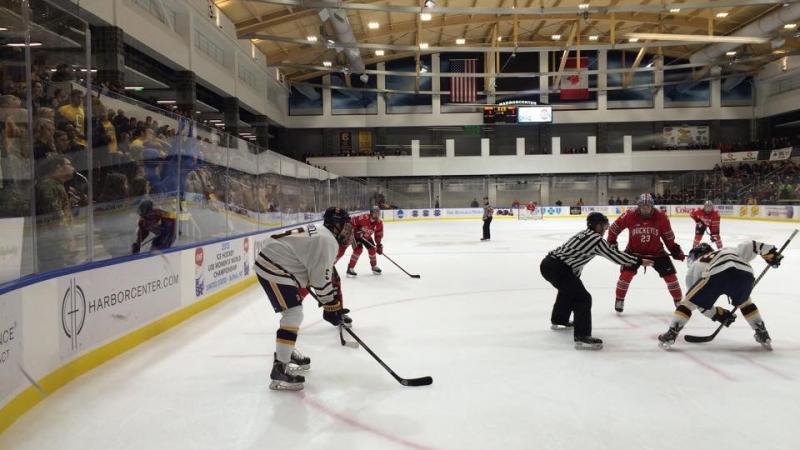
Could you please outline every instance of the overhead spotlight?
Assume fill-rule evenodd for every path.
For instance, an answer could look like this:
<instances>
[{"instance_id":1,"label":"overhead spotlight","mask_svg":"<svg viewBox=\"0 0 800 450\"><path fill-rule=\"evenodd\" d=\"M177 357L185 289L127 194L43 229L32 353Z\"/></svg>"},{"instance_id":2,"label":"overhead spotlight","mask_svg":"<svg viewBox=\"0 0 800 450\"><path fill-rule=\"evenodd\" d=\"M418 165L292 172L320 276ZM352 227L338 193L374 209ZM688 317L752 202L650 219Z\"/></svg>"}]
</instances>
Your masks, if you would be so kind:
<instances>
[{"instance_id":1,"label":"overhead spotlight","mask_svg":"<svg viewBox=\"0 0 800 450\"><path fill-rule=\"evenodd\" d=\"M383 50L376 50L374 54L376 55L374 56L383 56L385 55L385 51Z\"/></svg>"},{"instance_id":2,"label":"overhead spotlight","mask_svg":"<svg viewBox=\"0 0 800 450\"><path fill-rule=\"evenodd\" d=\"M423 64L423 65L420 66L420 73L427 73L428 71L428 67Z\"/></svg>"},{"instance_id":3,"label":"overhead spotlight","mask_svg":"<svg viewBox=\"0 0 800 450\"><path fill-rule=\"evenodd\" d=\"M561 35L559 34L554 34L551 36L552 40L557 41L561 39Z\"/></svg>"},{"instance_id":4,"label":"overhead spotlight","mask_svg":"<svg viewBox=\"0 0 800 450\"><path fill-rule=\"evenodd\" d=\"M335 45L335 41L331 39L327 39L327 43L331 45Z\"/></svg>"},{"instance_id":5,"label":"overhead spotlight","mask_svg":"<svg viewBox=\"0 0 800 450\"><path fill-rule=\"evenodd\" d=\"M368 28L372 30L376 30L380 28L380 24L378 22L372 21L368 23Z\"/></svg>"},{"instance_id":6,"label":"overhead spotlight","mask_svg":"<svg viewBox=\"0 0 800 450\"><path fill-rule=\"evenodd\" d=\"M627 40L631 43L635 43L639 42L639 38L632 37Z\"/></svg>"},{"instance_id":7,"label":"overhead spotlight","mask_svg":"<svg viewBox=\"0 0 800 450\"><path fill-rule=\"evenodd\" d=\"M581 10L588 10L590 6L589 3L582 3L578 5L578 8Z\"/></svg>"},{"instance_id":8,"label":"overhead spotlight","mask_svg":"<svg viewBox=\"0 0 800 450\"><path fill-rule=\"evenodd\" d=\"M315 43L318 41L318 37L316 36L311 35L307 36L307 41L311 43Z\"/></svg>"},{"instance_id":9,"label":"overhead spotlight","mask_svg":"<svg viewBox=\"0 0 800 450\"><path fill-rule=\"evenodd\" d=\"M788 23L790 24L785 24L783 28L789 30L793 30L797 28L797 24L795 23Z\"/></svg>"},{"instance_id":10,"label":"overhead spotlight","mask_svg":"<svg viewBox=\"0 0 800 450\"><path fill-rule=\"evenodd\" d=\"M672 8L668 11L671 13L675 14L680 12L682 10L679 8Z\"/></svg>"},{"instance_id":11,"label":"overhead spotlight","mask_svg":"<svg viewBox=\"0 0 800 450\"><path fill-rule=\"evenodd\" d=\"M459 45L464 45L466 42L465 38L457 38L456 40L456 44Z\"/></svg>"},{"instance_id":12,"label":"overhead spotlight","mask_svg":"<svg viewBox=\"0 0 800 450\"><path fill-rule=\"evenodd\" d=\"M323 61L322 63L324 67L332 67L332 62L330 61Z\"/></svg>"},{"instance_id":13,"label":"overhead spotlight","mask_svg":"<svg viewBox=\"0 0 800 450\"><path fill-rule=\"evenodd\" d=\"M718 18L725 18L730 14L727 12L720 12L716 14L717 19Z\"/></svg>"},{"instance_id":14,"label":"overhead spotlight","mask_svg":"<svg viewBox=\"0 0 800 450\"><path fill-rule=\"evenodd\" d=\"M498 42L502 42L502 38L503 40L502 36L498 36L497 39Z\"/></svg>"},{"instance_id":15,"label":"overhead spotlight","mask_svg":"<svg viewBox=\"0 0 800 450\"><path fill-rule=\"evenodd\" d=\"M432 15L429 13L421 13L420 16L420 20L423 21L431 21L432 19Z\"/></svg>"},{"instance_id":16,"label":"overhead spotlight","mask_svg":"<svg viewBox=\"0 0 800 450\"><path fill-rule=\"evenodd\" d=\"M429 44L427 42L423 42L419 44L419 48L423 50L427 49L429 48Z\"/></svg>"},{"instance_id":17,"label":"overhead spotlight","mask_svg":"<svg viewBox=\"0 0 800 450\"><path fill-rule=\"evenodd\" d=\"M436 4L434 0L426 0L424 3L424 7L428 8L432 8L436 6Z\"/></svg>"},{"instance_id":18,"label":"overhead spotlight","mask_svg":"<svg viewBox=\"0 0 800 450\"><path fill-rule=\"evenodd\" d=\"M591 41L597 41L599 40L599 36L597 35L591 35L587 38Z\"/></svg>"},{"instance_id":19,"label":"overhead spotlight","mask_svg":"<svg viewBox=\"0 0 800 450\"><path fill-rule=\"evenodd\" d=\"M736 55L738 53L735 51L728 51L727 53L726 51L726 56L732 57Z\"/></svg>"}]
</instances>

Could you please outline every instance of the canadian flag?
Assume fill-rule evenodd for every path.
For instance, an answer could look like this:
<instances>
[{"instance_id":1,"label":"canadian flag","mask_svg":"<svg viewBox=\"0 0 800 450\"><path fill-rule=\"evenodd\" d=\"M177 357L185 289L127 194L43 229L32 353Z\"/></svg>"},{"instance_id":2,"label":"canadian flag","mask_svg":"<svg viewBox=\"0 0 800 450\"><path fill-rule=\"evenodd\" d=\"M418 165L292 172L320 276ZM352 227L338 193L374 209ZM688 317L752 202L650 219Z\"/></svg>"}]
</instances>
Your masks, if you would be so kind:
<instances>
[{"instance_id":1,"label":"canadian flag","mask_svg":"<svg viewBox=\"0 0 800 450\"><path fill-rule=\"evenodd\" d=\"M563 100L589 100L588 75L582 70L588 67L588 57L582 57L580 58L568 58L565 65L565 72L560 81L560 98Z\"/></svg>"}]
</instances>

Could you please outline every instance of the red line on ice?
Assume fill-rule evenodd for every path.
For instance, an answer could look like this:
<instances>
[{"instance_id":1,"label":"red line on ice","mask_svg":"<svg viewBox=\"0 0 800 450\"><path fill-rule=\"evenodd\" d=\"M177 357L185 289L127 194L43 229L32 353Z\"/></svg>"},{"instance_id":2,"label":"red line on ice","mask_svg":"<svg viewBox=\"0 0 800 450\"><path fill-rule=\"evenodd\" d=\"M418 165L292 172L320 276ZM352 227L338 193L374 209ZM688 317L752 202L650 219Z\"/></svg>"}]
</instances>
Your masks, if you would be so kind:
<instances>
[{"instance_id":1,"label":"red line on ice","mask_svg":"<svg viewBox=\"0 0 800 450\"><path fill-rule=\"evenodd\" d=\"M419 444L391 434L358 421L334 410L301 392L300 397L308 404L334 419L338 420L352 427L380 437L397 444L410 448L420 450L435 450L434 448Z\"/></svg>"}]
</instances>

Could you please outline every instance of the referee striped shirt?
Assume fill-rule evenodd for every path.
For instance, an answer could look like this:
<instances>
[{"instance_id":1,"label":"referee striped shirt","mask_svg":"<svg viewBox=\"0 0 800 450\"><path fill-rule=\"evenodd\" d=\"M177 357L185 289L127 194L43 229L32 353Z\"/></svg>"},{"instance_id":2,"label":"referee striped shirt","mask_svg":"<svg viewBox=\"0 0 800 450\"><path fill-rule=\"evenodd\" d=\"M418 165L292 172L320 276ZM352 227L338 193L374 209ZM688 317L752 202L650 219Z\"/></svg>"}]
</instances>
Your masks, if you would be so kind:
<instances>
[{"instance_id":1,"label":"referee striped shirt","mask_svg":"<svg viewBox=\"0 0 800 450\"><path fill-rule=\"evenodd\" d=\"M578 233L561 246L550 252L548 256L559 260L570 267L576 276L580 276L584 266L590 262L597 254L619 265L627 266L638 265L640 261L638 257L622 252L617 249L612 247L601 235L590 229L586 229Z\"/></svg>"}]
</instances>

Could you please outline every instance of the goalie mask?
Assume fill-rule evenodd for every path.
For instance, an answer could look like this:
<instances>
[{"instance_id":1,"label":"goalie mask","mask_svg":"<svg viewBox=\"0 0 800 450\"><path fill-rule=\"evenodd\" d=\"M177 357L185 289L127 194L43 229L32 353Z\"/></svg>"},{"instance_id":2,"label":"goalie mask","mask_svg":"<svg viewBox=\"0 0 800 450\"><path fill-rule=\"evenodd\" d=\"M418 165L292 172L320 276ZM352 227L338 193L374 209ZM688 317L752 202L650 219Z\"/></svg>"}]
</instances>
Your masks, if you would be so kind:
<instances>
[{"instance_id":1,"label":"goalie mask","mask_svg":"<svg viewBox=\"0 0 800 450\"><path fill-rule=\"evenodd\" d=\"M325 227L329 229L336 239L340 246L351 245L353 238L353 227L348 213L346 210L336 207L329 207L325 212L323 216L323 223Z\"/></svg>"}]
</instances>

